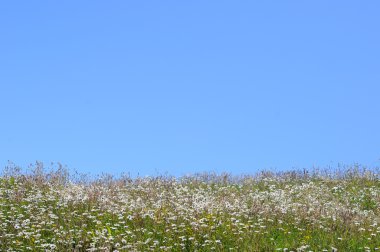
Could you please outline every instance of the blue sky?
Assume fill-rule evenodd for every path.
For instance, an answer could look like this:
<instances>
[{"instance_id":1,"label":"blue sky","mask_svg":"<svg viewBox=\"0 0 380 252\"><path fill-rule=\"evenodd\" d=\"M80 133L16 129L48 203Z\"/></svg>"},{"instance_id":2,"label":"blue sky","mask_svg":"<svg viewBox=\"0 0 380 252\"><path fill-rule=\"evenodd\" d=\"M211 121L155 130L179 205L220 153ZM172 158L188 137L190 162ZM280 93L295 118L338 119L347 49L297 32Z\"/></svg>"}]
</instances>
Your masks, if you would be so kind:
<instances>
[{"instance_id":1,"label":"blue sky","mask_svg":"<svg viewBox=\"0 0 380 252\"><path fill-rule=\"evenodd\" d=\"M129 172L133 175L149 175L164 174L179 175L203 171L230 172L235 174L252 173L264 169L285 169L357 163L370 166L380 166L380 18L378 1L7 1L0 4L0 164L4 167L9 160L23 167L38 160L46 163L60 162L81 172L102 173L114 173Z\"/></svg>"}]
</instances>

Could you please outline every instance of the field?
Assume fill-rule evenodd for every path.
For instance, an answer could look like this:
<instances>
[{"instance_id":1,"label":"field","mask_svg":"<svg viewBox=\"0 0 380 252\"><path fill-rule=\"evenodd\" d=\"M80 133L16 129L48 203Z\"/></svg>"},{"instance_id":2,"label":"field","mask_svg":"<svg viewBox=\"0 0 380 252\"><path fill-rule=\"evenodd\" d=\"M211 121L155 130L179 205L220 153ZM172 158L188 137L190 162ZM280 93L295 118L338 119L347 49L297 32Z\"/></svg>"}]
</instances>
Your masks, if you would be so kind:
<instances>
[{"instance_id":1,"label":"field","mask_svg":"<svg viewBox=\"0 0 380 252\"><path fill-rule=\"evenodd\" d=\"M263 172L250 176L235 177L225 174L199 174L187 177L177 178L166 176L143 178L132 178L125 176L115 178L105 175L92 180L80 175L72 176L62 167L46 172L39 163L32 171L20 172L16 167L4 169L0 179L0 251L289 251L380 251L380 184L378 172L366 170L358 166L346 167L339 170L328 170L296 171L279 173Z\"/></svg>"}]
</instances>

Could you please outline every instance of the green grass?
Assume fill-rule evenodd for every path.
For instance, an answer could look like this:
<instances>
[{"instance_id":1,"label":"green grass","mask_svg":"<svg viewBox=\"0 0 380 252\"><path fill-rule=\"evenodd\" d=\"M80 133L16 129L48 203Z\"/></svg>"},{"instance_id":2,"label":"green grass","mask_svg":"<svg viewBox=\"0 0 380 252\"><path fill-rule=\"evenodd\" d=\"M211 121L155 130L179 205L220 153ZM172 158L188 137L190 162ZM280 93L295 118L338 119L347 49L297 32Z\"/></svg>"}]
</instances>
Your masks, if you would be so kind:
<instances>
[{"instance_id":1,"label":"green grass","mask_svg":"<svg viewBox=\"0 0 380 252\"><path fill-rule=\"evenodd\" d=\"M176 179L168 177L142 178L132 179L128 177L112 178L108 176L91 180L79 180L72 177L62 168L46 173L39 163L33 172L23 173L16 169L6 170L0 178L0 251L380 251L380 183L378 173L367 171L358 167L350 167L343 171L333 171L291 172L276 174L265 172L253 176L235 177L226 175L202 174Z\"/></svg>"}]
</instances>

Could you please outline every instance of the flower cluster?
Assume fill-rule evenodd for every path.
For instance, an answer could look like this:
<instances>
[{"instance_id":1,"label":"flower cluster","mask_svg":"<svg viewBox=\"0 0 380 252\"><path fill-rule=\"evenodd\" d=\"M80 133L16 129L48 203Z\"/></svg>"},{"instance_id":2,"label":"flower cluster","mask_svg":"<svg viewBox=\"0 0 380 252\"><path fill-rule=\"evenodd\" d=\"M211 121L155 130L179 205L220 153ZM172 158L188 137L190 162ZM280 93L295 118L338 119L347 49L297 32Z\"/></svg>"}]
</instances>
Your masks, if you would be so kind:
<instances>
[{"instance_id":1,"label":"flower cluster","mask_svg":"<svg viewBox=\"0 0 380 252\"><path fill-rule=\"evenodd\" d=\"M378 251L380 246L380 182L376 175L367 176L363 174L352 176L345 176L300 175L295 173L277 174L268 173L257 176L235 177L224 175L205 174L179 178L161 177L132 179L124 177L115 179L105 178L89 181L72 181L66 177L58 179L48 174L28 175L5 175L0 178L0 251L289 251Z\"/></svg>"}]
</instances>

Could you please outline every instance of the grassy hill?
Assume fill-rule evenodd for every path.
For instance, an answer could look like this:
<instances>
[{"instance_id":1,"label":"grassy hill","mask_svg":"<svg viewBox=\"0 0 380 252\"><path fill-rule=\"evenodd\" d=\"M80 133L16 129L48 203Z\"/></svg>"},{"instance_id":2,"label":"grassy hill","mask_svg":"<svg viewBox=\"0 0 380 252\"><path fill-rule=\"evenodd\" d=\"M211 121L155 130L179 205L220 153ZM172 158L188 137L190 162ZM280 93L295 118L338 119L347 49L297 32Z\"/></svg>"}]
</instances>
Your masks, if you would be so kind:
<instances>
[{"instance_id":1,"label":"grassy hill","mask_svg":"<svg viewBox=\"0 0 380 252\"><path fill-rule=\"evenodd\" d=\"M0 251L380 251L380 186L379 173L353 167L342 172L336 171L296 171L276 174L264 172L251 176L234 177L229 175L203 174L180 178L162 177L132 179L128 177L113 178L106 176L91 180L73 178L63 169L47 172L37 167L33 172L21 173L16 170L4 172L0 179Z\"/></svg>"}]
</instances>

